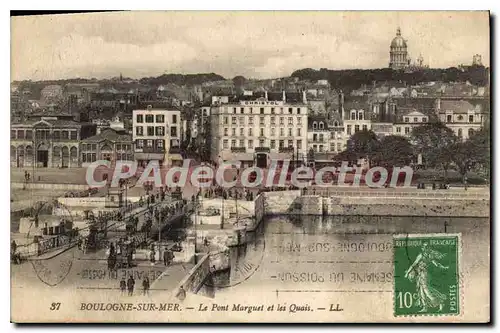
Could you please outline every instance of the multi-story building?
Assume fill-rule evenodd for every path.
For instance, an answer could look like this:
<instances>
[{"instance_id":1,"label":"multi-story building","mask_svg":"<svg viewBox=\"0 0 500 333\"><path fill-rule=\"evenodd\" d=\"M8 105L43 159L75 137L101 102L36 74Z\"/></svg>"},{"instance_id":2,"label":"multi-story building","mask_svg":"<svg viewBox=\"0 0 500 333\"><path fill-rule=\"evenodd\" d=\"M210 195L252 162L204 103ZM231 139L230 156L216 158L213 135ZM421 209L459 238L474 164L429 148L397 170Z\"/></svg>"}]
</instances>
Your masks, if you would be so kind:
<instances>
[{"instance_id":1,"label":"multi-story building","mask_svg":"<svg viewBox=\"0 0 500 333\"><path fill-rule=\"evenodd\" d=\"M152 160L158 160L161 165L167 165L178 164L178 161L182 161L182 157L180 156L181 126L180 111L175 109L155 108L150 105L145 109L133 110L133 134L134 158L144 165Z\"/></svg>"},{"instance_id":2,"label":"multi-story building","mask_svg":"<svg viewBox=\"0 0 500 333\"><path fill-rule=\"evenodd\" d=\"M25 121L21 123L15 123L11 125L11 145L10 149L11 161L11 166L18 167L50 167L55 168L64 167L80 167L80 141L86 138L96 134L96 126L93 124L75 122L71 115L63 115L59 114L54 116L42 115L32 115Z\"/></svg>"},{"instance_id":3,"label":"multi-story building","mask_svg":"<svg viewBox=\"0 0 500 333\"><path fill-rule=\"evenodd\" d=\"M407 137L410 137L414 128L420 126L429 122L429 117L426 115L414 109L410 109L403 113L398 121L394 122L392 126L392 131L394 135L399 135Z\"/></svg>"},{"instance_id":4,"label":"multi-story building","mask_svg":"<svg viewBox=\"0 0 500 333\"><path fill-rule=\"evenodd\" d=\"M307 157L307 142L308 110L304 94L300 97L283 91L279 95L265 92L265 96L254 100L242 100L236 103L213 106L211 112L211 134L212 138L211 151L211 160L217 163L224 161L241 161L243 165L256 165L260 167L267 167L272 160L281 161L285 160L302 161Z\"/></svg>"},{"instance_id":5,"label":"multi-story building","mask_svg":"<svg viewBox=\"0 0 500 333\"><path fill-rule=\"evenodd\" d=\"M309 116L308 120L307 145L307 151L309 152L311 149L315 152L324 152L329 151L330 145L329 146L330 136L330 130L329 130L326 118L322 116Z\"/></svg>"},{"instance_id":6,"label":"multi-story building","mask_svg":"<svg viewBox=\"0 0 500 333\"><path fill-rule=\"evenodd\" d=\"M465 140L472 135L474 131L478 130L483 126L487 119L487 115L480 105L473 106L470 102L463 100L442 100L438 99L436 105L436 110L439 120L454 131L457 136Z\"/></svg>"},{"instance_id":7,"label":"multi-story building","mask_svg":"<svg viewBox=\"0 0 500 333\"><path fill-rule=\"evenodd\" d=\"M107 160L113 163L120 160L127 161L133 161L132 135L125 132L124 128L118 129L109 127L103 130L98 134L82 140L80 147L81 153L81 158L82 166L85 167L97 160Z\"/></svg>"}]
</instances>

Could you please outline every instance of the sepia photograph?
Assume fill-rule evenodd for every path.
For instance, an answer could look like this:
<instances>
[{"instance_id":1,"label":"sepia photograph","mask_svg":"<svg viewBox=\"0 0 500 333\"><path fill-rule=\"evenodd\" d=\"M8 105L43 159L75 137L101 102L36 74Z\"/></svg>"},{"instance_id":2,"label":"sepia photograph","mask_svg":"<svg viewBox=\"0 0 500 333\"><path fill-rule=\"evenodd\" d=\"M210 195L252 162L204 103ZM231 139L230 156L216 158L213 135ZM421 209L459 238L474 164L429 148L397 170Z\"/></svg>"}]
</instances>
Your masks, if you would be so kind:
<instances>
[{"instance_id":1,"label":"sepia photograph","mask_svg":"<svg viewBox=\"0 0 500 333\"><path fill-rule=\"evenodd\" d=\"M10 320L14 323L487 323L491 322L491 130L490 11L110 11L10 16Z\"/></svg>"}]
</instances>

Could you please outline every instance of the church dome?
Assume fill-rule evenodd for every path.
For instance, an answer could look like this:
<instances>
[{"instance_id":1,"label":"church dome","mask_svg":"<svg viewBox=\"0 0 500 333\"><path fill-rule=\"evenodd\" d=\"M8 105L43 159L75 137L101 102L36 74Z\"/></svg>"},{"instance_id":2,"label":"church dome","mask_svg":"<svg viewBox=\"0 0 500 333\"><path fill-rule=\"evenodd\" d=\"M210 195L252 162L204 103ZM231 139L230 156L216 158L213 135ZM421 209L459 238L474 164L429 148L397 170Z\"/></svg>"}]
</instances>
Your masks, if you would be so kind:
<instances>
[{"instance_id":1,"label":"church dome","mask_svg":"<svg viewBox=\"0 0 500 333\"><path fill-rule=\"evenodd\" d=\"M396 37L392 40L391 44L391 48L394 47L403 48L401 47L406 48L407 46L406 42L404 39L401 35L401 31L398 27Z\"/></svg>"}]
</instances>

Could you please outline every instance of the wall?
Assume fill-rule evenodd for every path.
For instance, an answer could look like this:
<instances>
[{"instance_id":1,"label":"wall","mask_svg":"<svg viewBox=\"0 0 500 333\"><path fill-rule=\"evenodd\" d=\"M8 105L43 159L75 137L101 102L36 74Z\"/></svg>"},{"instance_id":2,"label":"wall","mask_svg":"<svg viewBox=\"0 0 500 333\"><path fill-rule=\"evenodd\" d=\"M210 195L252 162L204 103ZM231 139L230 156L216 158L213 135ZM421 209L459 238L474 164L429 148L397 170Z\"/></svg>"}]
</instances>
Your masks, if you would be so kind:
<instances>
[{"instance_id":1,"label":"wall","mask_svg":"<svg viewBox=\"0 0 500 333\"><path fill-rule=\"evenodd\" d=\"M14 182L10 184L12 189L20 189L25 188L29 189L33 188L34 189L54 190L58 190L79 191L88 190L88 185L68 184L45 183L30 183L26 184L21 182Z\"/></svg>"},{"instance_id":2,"label":"wall","mask_svg":"<svg viewBox=\"0 0 500 333\"><path fill-rule=\"evenodd\" d=\"M177 297L178 294L181 287L187 292L193 293L197 293L200 288L202 287L203 283L210 273L210 255L206 254L188 273L184 278L177 286L173 291L173 295Z\"/></svg>"}]
</instances>

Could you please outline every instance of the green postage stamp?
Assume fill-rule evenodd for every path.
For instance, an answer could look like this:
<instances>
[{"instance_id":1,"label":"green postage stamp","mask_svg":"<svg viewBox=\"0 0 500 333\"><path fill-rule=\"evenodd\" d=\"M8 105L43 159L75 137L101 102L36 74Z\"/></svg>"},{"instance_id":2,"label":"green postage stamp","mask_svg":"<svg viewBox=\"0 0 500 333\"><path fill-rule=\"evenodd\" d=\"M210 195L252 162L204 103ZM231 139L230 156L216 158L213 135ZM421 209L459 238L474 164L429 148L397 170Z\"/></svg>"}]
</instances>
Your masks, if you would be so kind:
<instances>
[{"instance_id":1,"label":"green postage stamp","mask_svg":"<svg viewBox=\"0 0 500 333\"><path fill-rule=\"evenodd\" d=\"M460 234L410 234L393 236L394 260L394 316L431 315L459 315L461 306L459 273L461 238Z\"/></svg>"}]
</instances>

